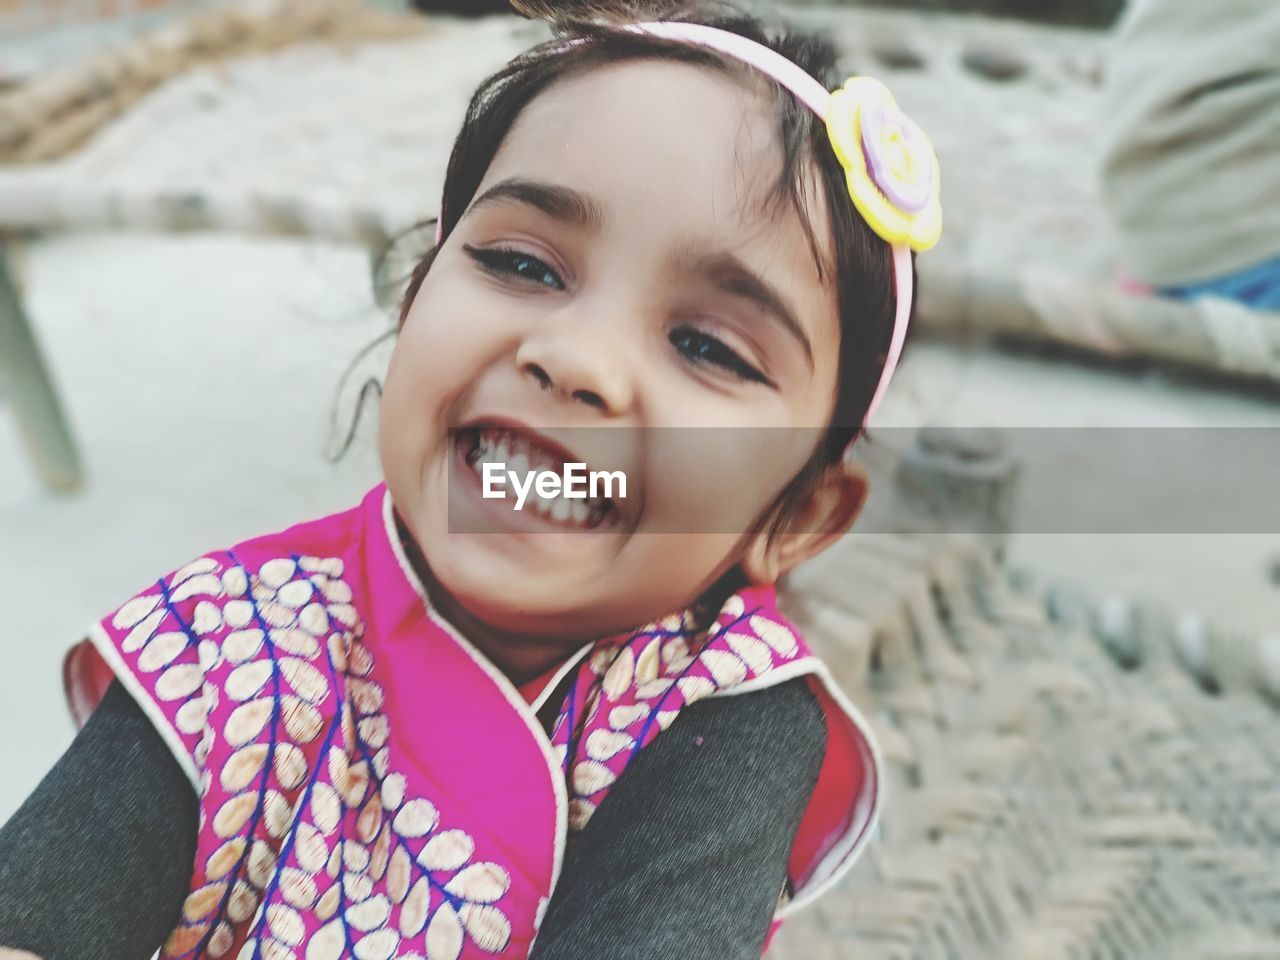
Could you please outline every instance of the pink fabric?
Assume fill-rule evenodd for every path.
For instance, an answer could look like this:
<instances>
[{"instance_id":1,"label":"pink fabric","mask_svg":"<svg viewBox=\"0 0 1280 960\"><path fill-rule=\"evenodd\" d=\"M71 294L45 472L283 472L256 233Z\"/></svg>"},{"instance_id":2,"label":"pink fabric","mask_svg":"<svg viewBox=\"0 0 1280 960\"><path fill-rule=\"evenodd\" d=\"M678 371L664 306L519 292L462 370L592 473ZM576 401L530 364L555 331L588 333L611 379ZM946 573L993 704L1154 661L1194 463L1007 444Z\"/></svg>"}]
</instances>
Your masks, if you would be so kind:
<instances>
[{"instance_id":1,"label":"pink fabric","mask_svg":"<svg viewBox=\"0 0 1280 960\"><path fill-rule=\"evenodd\" d=\"M575 681L549 741L529 705L561 674L556 670L519 691L430 608L398 541L386 489L379 485L355 509L201 557L125 603L92 631L96 650L146 709L201 792L201 821L190 895L162 957L377 958L412 956L439 959L527 956L558 875L568 832L582 827L631 758L672 722L682 707L705 696L739 693L819 668L805 645L775 609L772 588L746 591L728 602L711 636L692 640L674 633L680 617L598 642L573 669ZM793 870L802 888L827 883L851 861L874 816L876 773L871 745L853 716L824 694L832 735L826 767L799 838ZM81 708L101 694L97 660L80 649L67 662L68 695Z\"/></svg>"}]
</instances>

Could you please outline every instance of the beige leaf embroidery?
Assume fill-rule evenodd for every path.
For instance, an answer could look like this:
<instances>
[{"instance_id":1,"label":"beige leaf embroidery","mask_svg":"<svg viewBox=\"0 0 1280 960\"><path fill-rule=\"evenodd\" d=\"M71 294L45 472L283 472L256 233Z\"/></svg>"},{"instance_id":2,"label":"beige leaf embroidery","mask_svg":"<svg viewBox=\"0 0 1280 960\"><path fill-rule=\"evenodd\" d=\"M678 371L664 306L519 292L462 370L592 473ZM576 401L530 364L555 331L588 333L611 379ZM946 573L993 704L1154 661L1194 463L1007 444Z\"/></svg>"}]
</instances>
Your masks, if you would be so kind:
<instances>
[{"instance_id":1,"label":"beige leaf embroidery","mask_svg":"<svg viewBox=\"0 0 1280 960\"><path fill-rule=\"evenodd\" d=\"M459 872L445 884L445 891L474 903L491 903L501 898L509 888L510 878L505 869L497 864L489 862L472 864Z\"/></svg>"},{"instance_id":2,"label":"beige leaf embroidery","mask_svg":"<svg viewBox=\"0 0 1280 960\"><path fill-rule=\"evenodd\" d=\"M314 880L311 875L304 870L290 867L281 871L279 889L284 900L291 905L301 910L309 910L315 903L318 897L318 891Z\"/></svg>"},{"instance_id":3,"label":"beige leaf embroidery","mask_svg":"<svg viewBox=\"0 0 1280 960\"><path fill-rule=\"evenodd\" d=\"M224 688L230 698L239 702L253 698L272 676L273 666L270 660L256 660L241 665L232 670L225 682Z\"/></svg>"},{"instance_id":4,"label":"beige leaf embroidery","mask_svg":"<svg viewBox=\"0 0 1280 960\"><path fill-rule=\"evenodd\" d=\"M246 863L248 878L253 885L260 890L265 889L276 867L276 854L264 841L255 841L251 847Z\"/></svg>"},{"instance_id":5,"label":"beige leaf embroidery","mask_svg":"<svg viewBox=\"0 0 1280 960\"><path fill-rule=\"evenodd\" d=\"M318 919L323 922L327 921L335 915L340 905L342 889L334 883L321 897L315 908L315 913Z\"/></svg>"},{"instance_id":6,"label":"beige leaf embroidery","mask_svg":"<svg viewBox=\"0 0 1280 960\"><path fill-rule=\"evenodd\" d=\"M122 606L113 617L111 625L118 630L130 630L138 626L156 610L160 602L160 595L148 595L133 598Z\"/></svg>"},{"instance_id":7,"label":"beige leaf embroidery","mask_svg":"<svg viewBox=\"0 0 1280 960\"><path fill-rule=\"evenodd\" d=\"M754 637L736 633L730 633L726 639L730 647L747 665L754 674L762 674L768 672L774 663L768 645Z\"/></svg>"},{"instance_id":8,"label":"beige leaf embroidery","mask_svg":"<svg viewBox=\"0 0 1280 960\"><path fill-rule=\"evenodd\" d=\"M355 608L349 604L334 604L329 607L327 611L331 618L349 628L353 628L357 622L357 618Z\"/></svg>"},{"instance_id":9,"label":"beige leaf embroidery","mask_svg":"<svg viewBox=\"0 0 1280 960\"><path fill-rule=\"evenodd\" d=\"M301 866L312 874L319 873L324 867L329 855L329 847L319 829L311 824L303 822L298 825L294 847L294 851Z\"/></svg>"},{"instance_id":10,"label":"beige leaf embroidery","mask_svg":"<svg viewBox=\"0 0 1280 960\"><path fill-rule=\"evenodd\" d=\"M248 590L249 585L247 575L244 569L240 567L231 567L222 574L222 583L223 589L227 595L236 598L243 597Z\"/></svg>"},{"instance_id":11,"label":"beige leaf embroidery","mask_svg":"<svg viewBox=\"0 0 1280 960\"><path fill-rule=\"evenodd\" d=\"M587 755L594 760L607 761L621 752L634 747L634 741L628 734L602 729L596 729L588 737L586 743Z\"/></svg>"},{"instance_id":12,"label":"beige leaf embroidery","mask_svg":"<svg viewBox=\"0 0 1280 960\"><path fill-rule=\"evenodd\" d=\"M257 806L259 797L254 793L249 792L234 796L222 804L214 818L213 823L214 832L220 837L227 838L237 835Z\"/></svg>"},{"instance_id":13,"label":"beige leaf embroidery","mask_svg":"<svg viewBox=\"0 0 1280 960\"><path fill-rule=\"evenodd\" d=\"M281 652L307 658L314 658L320 653L320 645L315 638L303 630L291 626L273 629L270 634L272 642L277 649Z\"/></svg>"},{"instance_id":14,"label":"beige leaf embroidery","mask_svg":"<svg viewBox=\"0 0 1280 960\"><path fill-rule=\"evenodd\" d=\"M357 835L364 843L371 843L377 835L383 821L381 802L378 793L374 792L357 817Z\"/></svg>"},{"instance_id":15,"label":"beige leaf embroidery","mask_svg":"<svg viewBox=\"0 0 1280 960\"><path fill-rule=\"evenodd\" d=\"M429 840L418 855L418 861L425 869L436 871L456 870L468 861L474 853L474 841L465 831L455 829L442 832Z\"/></svg>"},{"instance_id":16,"label":"beige leaf embroidery","mask_svg":"<svg viewBox=\"0 0 1280 960\"><path fill-rule=\"evenodd\" d=\"M335 633L328 638L327 645L333 668L338 673L345 673L347 668L348 642L343 634Z\"/></svg>"},{"instance_id":17,"label":"beige leaf embroidery","mask_svg":"<svg viewBox=\"0 0 1280 960\"><path fill-rule=\"evenodd\" d=\"M390 855L386 878L388 890L393 901L398 904L403 903L408 893L411 873L411 862L408 854L403 846L397 845L395 849Z\"/></svg>"},{"instance_id":18,"label":"beige leaf embroidery","mask_svg":"<svg viewBox=\"0 0 1280 960\"><path fill-rule=\"evenodd\" d=\"M208 718L209 706L208 702L203 698L188 700L178 709L175 719L176 726L180 732L192 735L202 732Z\"/></svg>"},{"instance_id":19,"label":"beige leaf embroidery","mask_svg":"<svg viewBox=\"0 0 1280 960\"><path fill-rule=\"evenodd\" d=\"M322 702L330 693L330 681L314 666L301 659L293 657L281 658L280 668L290 686L298 696L314 704Z\"/></svg>"},{"instance_id":20,"label":"beige leaf embroidery","mask_svg":"<svg viewBox=\"0 0 1280 960\"><path fill-rule=\"evenodd\" d=\"M401 933L407 937L412 937L417 935L425 925L429 903L429 888L427 878L421 877L413 886L404 902L400 915L399 922Z\"/></svg>"},{"instance_id":21,"label":"beige leaf embroidery","mask_svg":"<svg viewBox=\"0 0 1280 960\"><path fill-rule=\"evenodd\" d=\"M349 655L349 672L357 677L365 677L373 670L373 659L371 654L363 644L355 643L351 648Z\"/></svg>"},{"instance_id":22,"label":"beige leaf embroidery","mask_svg":"<svg viewBox=\"0 0 1280 960\"><path fill-rule=\"evenodd\" d=\"M612 785L616 778L614 773L608 766L591 760L578 763L574 769L572 777L575 792L583 796L590 796Z\"/></svg>"},{"instance_id":23,"label":"beige leaf embroidery","mask_svg":"<svg viewBox=\"0 0 1280 960\"><path fill-rule=\"evenodd\" d=\"M344 914L348 924L358 930L364 932L372 931L384 925L390 917L390 902L386 896L376 895L360 903L348 906Z\"/></svg>"},{"instance_id":24,"label":"beige leaf embroidery","mask_svg":"<svg viewBox=\"0 0 1280 960\"><path fill-rule=\"evenodd\" d=\"M651 640L640 654L636 662L636 669L635 674L637 683L646 683L658 678L661 666L660 653L661 646L659 642Z\"/></svg>"},{"instance_id":25,"label":"beige leaf embroidery","mask_svg":"<svg viewBox=\"0 0 1280 960\"><path fill-rule=\"evenodd\" d=\"M404 800L406 785L405 777L401 774L390 774L383 782L381 790L383 804L386 809L394 811L400 807Z\"/></svg>"},{"instance_id":26,"label":"beige leaf embroidery","mask_svg":"<svg viewBox=\"0 0 1280 960\"><path fill-rule=\"evenodd\" d=\"M354 949L355 956L360 960L391 960L399 944L399 936L393 929L385 928L367 935L355 944Z\"/></svg>"},{"instance_id":27,"label":"beige leaf embroidery","mask_svg":"<svg viewBox=\"0 0 1280 960\"><path fill-rule=\"evenodd\" d=\"M178 603L199 595L212 596L216 597L222 595L222 583L219 577L207 574L193 577L187 580L171 592L170 603Z\"/></svg>"},{"instance_id":28,"label":"beige leaf embroidery","mask_svg":"<svg viewBox=\"0 0 1280 960\"><path fill-rule=\"evenodd\" d=\"M671 678L661 678L657 680L642 684L635 689L635 695L641 699L652 699L663 696L670 688L673 682Z\"/></svg>"},{"instance_id":29,"label":"beige leaf embroidery","mask_svg":"<svg viewBox=\"0 0 1280 960\"><path fill-rule=\"evenodd\" d=\"M388 734L388 721L384 714L362 719L358 724L359 735L365 744L374 749L378 749L386 743Z\"/></svg>"},{"instance_id":30,"label":"beige leaf embroidery","mask_svg":"<svg viewBox=\"0 0 1280 960\"><path fill-rule=\"evenodd\" d=\"M344 571L344 565L341 559L332 557L322 558L311 556L304 556L299 559L299 565L302 570L311 573L320 573L334 577L341 576Z\"/></svg>"},{"instance_id":31,"label":"beige leaf embroidery","mask_svg":"<svg viewBox=\"0 0 1280 960\"><path fill-rule=\"evenodd\" d=\"M167 612L162 609L149 614L140 622L135 625L121 642L121 648L124 653L129 654L136 652L152 639L156 631L164 620ZM148 598L147 599L158 600L158 598Z\"/></svg>"},{"instance_id":32,"label":"beige leaf embroidery","mask_svg":"<svg viewBox=\"0 0 1280 960\"><path fill-rule=\"evenodd\" d=\"M424 799L418 798L405 803L397 813L394 820L394 828L401 836L409 838L424 836L434 829L438 821L438 814L434 806Z\"/></svg>"},{"instance_id":33,"label":"beige leaf embroidery","mask_svg":"<svg viewBox=\"0 0 1280 960\"><path fill-rule=\"evenodd\" d=\"M317 603L312 603L302 609L297 618L297 623L306 631L317 638L327 632L329 627L329 619L324 607Z\"/></svg>"},{"instance_id":34,"label":"beige leaf embroidery","mask_svg":"<svg viewBox=\"0 0 1280 960\"><path fill-rule=\"evenodd\" d=\"M374 895L374 883L363 873L343 873L342 883L347 892L347 896L354 900L365 900Z\"/></svg>"},{"instance_id":35,"label":"beige leaf embroidery","mask_svg":"<svg viewBox=\"0 0 1280 960\"><path fill-rule=\"evenodd\" d=\"M350 603L354 598L350 587L344 581L324 578L318 578L312 582L315 582L324 595L326 600L332 604L341 604Z\"/></svg>"},{"instance_id":36,"label":"beige leaf embroidery","mask_svg":"<svg viewBox=\"0 0 1280 960\"><path fill-rule=\"evenodd\" d=\"M223 922L218 924L208 944L207 949L210 955L214 957L224 956L230 949L234 942L234 931L228 923Z\"/></svg>"},{"instance_id":37,"label":"beige leaf embroidery","mask_svg":"<svg viewBox=\"0 0 1280 960\"><path fill-rule=\"evenodd\" d=\"M262 698L239 705L232 713L225 724L224 737L232 746L240 746L256 739L273 711L273 701L268 698Z\"/></svg>"},{"instance_id":38,"label":"beige leaf embroidery","mask_svg":"<svg viewBox=\"0 0 1280 960\"><path fill-rule=\"evenodd\" d=\"M457 914L448 903L443 903L435 911L427 931L426 943L428 960L457 960L461 952L464 934L463 927Z\"/></svg>"},{"instance_id":39,"label":"beige leaf embroidery","mask_svg":"<svg viewBox=\"0 0 1280 960\"><path fill-rule=\"evenodd\" d=\"M369 788L370 774L367 762L361 761L348 766L346 774L340 784L344 800L349 807L356 808L362 804Z\"/></svg>"},{"instance_id":40,"label":"beige leaf embroidery","mask_svg":"<svg viewBox=\"0 0 1280 960\"><path fill-rule=\"evenodd\" d=\"M290 804L280 792L270 788L266 793L264 804L262 820L267 833L273 838L280 839L289 831L293 817L293 811Z\"/></svg>"},{"instance_id":41,"label":"beige leaf embroidery","mask_svg":"<svg viewBox=\"0 0 1280 960\"><path fill-rule=\"evenodd\" d=\"M295 609L300 608L310 600L314 592L311 582L304 580L295 580L281 587L277 594L279 601L286 606Z\"/></svg>"},{"instance_id":42,"label":"beige leaf embroidery","mask_svg":"<svg viewBox=\"0 0 1280 960\"><path fill-rule=\"evenodd\" d=\"M297 568L295 562L288 558L277 558L264 563L258 573L258 577L261 582L272 589L278 589L292 579Z\"/></svg>"},{"instance_id":43,"label":"beige leaf embroidery","mask_svg":"<svg viewBox=\"0 0 1280 960\"><path fill-rule=\"evenodd\" d=\"M349 838L342 843L344 867L349 871L362 874L367 870L370 859L369 848L364 844Z\"/></svg>"},{"instance_id":44,"label":"beige leaf embroidery","mask_svg":"<svg viewBox=\"0 0 1280 960\"><path fill-rule=\"evenodd\" d=\"M661 657L664 664L670 665L676 660L687 656L689 652L688 644L680 637L669 638L662 644Z\"/></svg>"},{"instance_id":45,"label":"beige leaf embroidery","mask_svg":"<svg viewBox=\"0 0 1280 960\"><path fill-rule=\"evenodd\" d=\"M313 741L320 735L323 725L323 718L316 708L295 696L285 695L280 698L282 718L288 735L295 743L304 744Z\"/></svg>"},{"instance_id":46,"label":"beige leaf embroidery","mask_svg":"<svg viewBox=\"0 0 1280 960\"><path fill-rule=\"evenodd\" d=\"M796 637L788 628L781 624L760 615L750 617L750 625L757 635L784 657L789 658L794 657L798 650Z\"/></svg>"},{"instance_id":47,"label":"beige leaf embroidery","mask_svg":"<svg viewBox=\"0 0 1280 960\"><path fill-rule=\"evenodd\" d=\"M157 699L167 702L188 697L200 688L205 678L199 664L179 664L167 668L155 683L154 692Z\"/></svg>"},{"instance_id":48,"label":"beige leaf embroidery","mask_svg":"<svg viewBox=\"0 0 1280 960\"><path fill-rule=\"evenodd\" d=\"M302 751L293 744L282 741L277 743L273 758L273 765L277 777L284 788L291 790L300 786L307 775L308 769L306 758Z\"/></svg>"},{"instance_id":49,"label":"beige leaf embroidery","mask_svg":"<svg viewBox=\"0 0 1280 960\"><path fill-rule=\"evenodd\" d=\"M168 632L155 636L144 648L138 659L138 669L144 673L151 673L171 663L188 645L188 639L184 633Z\"/></svg>"},{"instance_id":50,"label":"beige leaf embroidery","mask_svg":"<svg viewBox=\"0 0 1280 960\"><path fill-rule=\"evenodd\" d=\"M305 960L338 960L346 946L346 933L341 919L335 919L325 924L309 941L305 953Z\"/></svg>"},{"instance_id":51,"label":"beige leaf embroidery","mask_svg":"<svg viewBox=\"0 0 1280 960\"><path fill-rule=\"evenodd\" d=\"M699 659L712 675L715 681L720 688L732 687L742 682L746 677L746 666L737 656L726 651L713 649L704 651Z\"/></svg>"},{"instance_id":52,"label":"beige leaf embroidery","mask_svg":"<svg viewBox=\"0 0 1280 960\"><path fill-rule=\"evenodd\" d=\"M248 600L232 600L223 605L223 618L226 625L233 629L242 629L248 627L254 618L254 611L253 606Z\"/></svg>"},{"instance_id":53,"label":"beige leaf embroidery","mask_svg":"<svg viewBox=\"0 0 1280 960\"><path fill-rule=\"evenodd\" d=\"M260 901L258 893L246 881L240 880L234 885L227 907L227 917L234 923L241 923L249 919L258 908Z\"/></svg>"},{"instance_id":54,"label":"beige leaf embroidery","mask_svg":"<svg viewBox=\"0 0 1280 960\"><path fill-rule=\"evenodd\" d=\"M224 790L229 793L239 793L256 777L260 775L267 756L268 744L255 743L238 750L227 760L220 772L219 778Z\"/></svg>"},{"instance_id":55,"label":"beige leaf embroidery","mask_svg":"<svg viewBox=\"0 0 1280 960\"><path fill-rule=\"evenodd\" d=\"M390 847L391 830L389 825L384 818L380 818L381 828L378 833L377 838L373 846L369 871L371 878L376 882L381 881L387 869Z\"/></svg>"},{"instance_id":56,"label":"beige leaf embroidery","mask_svg":"<svg viewBox=\"0 0 1280 960\"><path fill-rule=\"evenodd\" d=\"M220 903L227 888L227 882L217 882L205 885L189 894L184 903L182 909L183 915L188 922L194 923L205 919Z\"/></svg>"},{"instance_id":57,"label":"beige leaf embroidery","mask_svg":"<svg viewBox=\"0 0 1280 960\"><path fill-rule=\"evenodd\" d=\"M644 705L624 705L611 708L609 716L609 725L616 730L625 730L638 720L648 716L650 709Z\"/></svg>"},{"instance_id":58,"label":"beige leaf embroidery","mask_svg":"<svg viewBox=\"0 0 1280 960\"><path fill-rule=\"evenodd\" d=\"M635 666L635 659L632 651L629 647L623 649L605 675L603 682L603 689L610 698L619 698L630 688L634 676Z\"/></svg>"},{"instance_id":59,"label":"beige leaf embroidery","mask_svg":"<svg viewBox=\"0 0 1280 960\"><path fill-rule=\"evenodd\" d=\"M337 793L328 784L318 783L313 786L310 801L310 808L312 820L320 831L326 836L332 835L336 831L341 811L341 805Z\"/></svg>"},{"instance_id":60,"label":"beige leaf embroidery","mask_svg":"<svg viewBox=\"0 0 1280 960\"><path fill-rule=\"evenodd\" d=\"M301 944L305 934L305 926L298 912L294 909L284 904L277 903L268 907L266 913L272 934L277 939L290 946L297 946Z\"/></svg>"},{"instance_id":61,"label":"beige leaf embroidery","mask_svg":"<svg viewBox=\"0 0 1280 960\"><path fill-rule=\"evenodd\" d=\"M706 677L698 676L684 676L676 682L687 706L715 692L715 684Z\"/></svg>"},{"instance_id":62,"label":"beige leaf embroidery","mask_svg":"<svg viewBox=\"0 0 1280 960\"><path fill-rule=\"evenodd\" d=\"M220 630L223 625L221 612L218 606L208 601L200 601L195 608L193 617L192 628L198 636L207 636Z\"/></svg>"},{"instance_id":63,"label":"beige leaf embroidery","mask_svg":"<svg viewBox=\"0 0 1280 960\"><path fill-rule=\"evenodd\" d=\"M205 867L206 875L210 880L216 880L226 875L240 860L244 852L247 842L243 837L236 837L226 842L207 858Z\"/></svg>"},{"instance_id":64,"label":"beige leaf embroidery","mask_svg":"<svg viewBox=\"0 0 1280 960\"><path fill-rule=\"evenodd\" d=\"M209 927L209 923L202 923L192 926L180 926L173 931L166 941L163 949L165 954L180 955L191 952L203 938Z\"/></svg>"},{"instance_id":65,"label":"beige leaf embroidery","mask_svg":"<svg viewBox=\"0 0 1280 960\"><path fill-rule=\"evenodd\" d=\"M291 626L295 621L296 614L293 609L275 600L268 600L259 604L258 615L269 628L281 628Z\"/></svg>"},{"instance_id":66,"label":"beige leaf embroidery","mask_svg":"<svg viewBox=\"0 0 1280 960\"><path fill-rule=\"evenodd\" d=\"M460 914L467 931L478 946L483 950L490 953L499 953L505 949L510 939L511 929L509 921L501 911L491 906L471 904L466 904L460 909Z\"/></svg>"},{"instance_id":67,"label":"beige leaf embroidery","mask_svg":"<svg viewBox=\"0 0 1280 960\"><path fill-rule=\"evenodd\" d=\"M223 641L222 646L223 655L230 662L241 663L249 660L256 655L263 642L264 634L262 630L254 628L234 631L228 634Z\"/></svg>"}]
</instances>

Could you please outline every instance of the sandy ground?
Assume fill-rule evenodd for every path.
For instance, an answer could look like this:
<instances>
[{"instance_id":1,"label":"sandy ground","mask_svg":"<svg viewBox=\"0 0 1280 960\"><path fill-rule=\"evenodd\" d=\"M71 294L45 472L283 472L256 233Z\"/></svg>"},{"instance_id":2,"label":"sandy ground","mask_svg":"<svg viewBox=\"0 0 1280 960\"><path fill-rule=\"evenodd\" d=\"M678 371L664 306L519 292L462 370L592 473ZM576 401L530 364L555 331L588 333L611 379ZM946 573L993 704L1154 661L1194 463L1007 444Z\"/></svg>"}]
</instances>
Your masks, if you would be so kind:
<instances>
[{"instance_id":1,"label":"sandy ground","mask_svg":"<svg viewBox=\"0 0 1280 960\"><path fill-rule=\"evenodd\" d=\"M349 505L378 478L371 422L364 423L352 453L336 466L327 461L333 393L346 363L390 322L371 302L366 255L349 248L224 236L176 237L114 234L47 238L29 247L23 269L33 320L62 391L91 476L83 493L57 498L40 489L0 402L0 608L9 612L0 639L7 666L0 674L0 729L23 731L6 746L6 774L0 781L0 821L14 810L73 736L60 691L59 659L88 623L164 572L209 549ZM411 50L378 60L381 78L368 79L371 60L345 59L299 80L268 98L263 78L297 75L256 66L223 78L203 75L150 112L118 126L81 168L136 182L206 176L215 164L248 182L307 177L349 190L376 152L370 143L407 143L449 128L461 107L461 93L489 63L471 47L441 51L431 70L457 79L436 105L405 117L414 91L399 91L400 104L372 117L367 106L394 74L421 62ZM996 351L924 342L915 344L883 412L883 424L902 427L937 421L967 425L1280 426L1276 405L1225 387ZM1010 561L1046 577L1079 581L1102 593L1127 592L1255 633L1279 628L1280 592L1267 580L1267 560L1280 553L1280 535L1017 535L1010 545ZM212 161L192 167L183 136L145 137L202 95L209 103L197 120L210 135ZM290 127L344 148L327 159L320 148L266 150L277 118L307 92L306 107L289 113ZM413 204L428 204L445 157L440 149L418 169L417 150L395 154L399 178L415 177ZM1027 477L1026 483L1101 496L1087 474L1057 473ZM490 61L519 40L503 28L480 27ZM241 133L229 137L218 110L240 111ZM226 167L235 155L257 151L261 164ZM384 179L382 200L401 199ZM353 118L367 135L351 138ZM325 99L325 84L343 96ZM383 353L365 366L375 372Z\"/></svg>"}]
</instances>

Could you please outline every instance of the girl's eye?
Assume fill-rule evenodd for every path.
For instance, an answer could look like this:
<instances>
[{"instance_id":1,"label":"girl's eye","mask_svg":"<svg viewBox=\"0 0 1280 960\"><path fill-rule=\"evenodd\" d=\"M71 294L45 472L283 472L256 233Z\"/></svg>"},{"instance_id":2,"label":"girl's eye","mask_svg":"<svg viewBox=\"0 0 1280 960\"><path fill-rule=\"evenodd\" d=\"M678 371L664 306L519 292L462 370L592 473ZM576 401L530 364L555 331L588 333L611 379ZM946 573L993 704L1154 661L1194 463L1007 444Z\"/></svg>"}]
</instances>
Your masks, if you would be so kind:
<instances>
[{"instance_id":1,"label":"girl's eye","mask_svg":"<svg viewBox=\"0 0 1280 960\"><path fill-rule=\"evenodd\" d=\"M670 341L682 355L697 364L717 367L734 375L743 381L761 383L769 383L768 377L743 359L720 339L689 326L682 326L672 330L669 336Z\"/></svg>"},{"instance_id":2,"label":"girl's eye","mask_svg":"<svg viewBox=\"0 0 1280 960\"><path fill-rule=\"evenodd\" d=\"M490 273L502 277L559 290L565 290L564 282L553 269L537 257L513 248L481 248L468 245L463 248L481 268Z\"/></svg>"}]
</instances>

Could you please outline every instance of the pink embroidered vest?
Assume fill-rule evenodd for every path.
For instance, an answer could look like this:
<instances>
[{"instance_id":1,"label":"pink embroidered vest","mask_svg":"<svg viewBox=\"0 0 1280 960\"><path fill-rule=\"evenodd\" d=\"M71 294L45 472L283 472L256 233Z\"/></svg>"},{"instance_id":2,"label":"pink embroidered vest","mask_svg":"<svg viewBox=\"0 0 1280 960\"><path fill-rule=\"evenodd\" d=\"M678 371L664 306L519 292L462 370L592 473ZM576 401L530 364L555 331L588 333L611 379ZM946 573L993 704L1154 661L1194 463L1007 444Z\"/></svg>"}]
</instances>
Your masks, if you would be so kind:
<instances>
[{"instance_id":1,"label":"pink embroidered vest","mask_svg":"<svg viewBox=\"0 0 1280 960\"><path fill-rule=\"evenodd\" d=\"M829 738L819 781L793 847L789 873L796 893L776 919L814 899L850 866L873 830L880 787L874 749L864 723L774 604L773 588L754 588L731 597L706 636L689 637L677 616L587 646L526 697L430 607L399 542L386 488L378 486L355 509L204 556L154 584L96 625L90 640L67 656L66 679L73 710L81 723L113 675L119 677L150 716L201 795L199 837L189 897L160 956L388 960L393 957L444 960L527 957L557 880L568 836L582 828L631 760L690 704L705 697L744 693L807 674L826 712ZM572 672L574 678L549 739L534 714Z\"/></svg>"}]
</instances>

